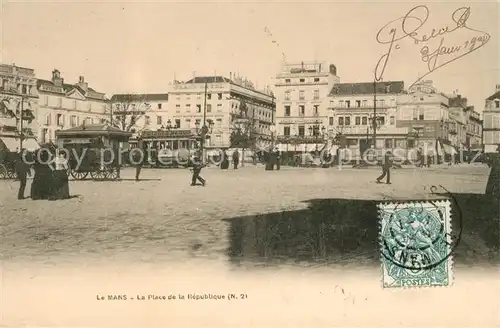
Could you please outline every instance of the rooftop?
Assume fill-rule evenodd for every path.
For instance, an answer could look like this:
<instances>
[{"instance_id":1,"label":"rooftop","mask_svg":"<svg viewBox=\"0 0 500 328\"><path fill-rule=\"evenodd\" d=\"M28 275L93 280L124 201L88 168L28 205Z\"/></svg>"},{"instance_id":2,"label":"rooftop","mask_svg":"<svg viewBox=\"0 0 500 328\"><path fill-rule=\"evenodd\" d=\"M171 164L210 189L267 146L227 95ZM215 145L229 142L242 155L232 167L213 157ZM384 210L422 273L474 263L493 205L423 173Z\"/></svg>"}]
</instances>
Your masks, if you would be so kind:
<instances>
[{"instance_id":1,"label":"rooftop","mask_svg":"<svg viewBox=\"0 0 500 328\"><path fill-rule=\"evenodd\" d=\"M374 94L374 82L363 82L361 83L338 83L333 86L331 91L329 95L332 96L340 95L369 94ZM376 93L381 94L385 94L389 93L393 94L404 93L404 81L388 81L386 82L376 82Z\"/></svg>"},{"instance_id":2,"label":"rooftop","mask_svg":"<svg viewBox=\"0 0 500 328\"><path fill-rule=\"evenodd\" d=\"M500 91L497 92L486 99L487 100L489 100L500 99Z\"/></svg>"},{"instance_id":3,"label":"rooftop","mask_svg":"<svg viewBox=\"0 0 500 328\"><path fill-rule=\"evenodd\" d=\"M143 102L152 101L168 101L168 94L166 93L161 93L159 94L116 94L111 97L111 102L140 102L145 101Z\"/></svg>"},{"instance_id":4,"label":"rooftop","mask_svg":"<svg viewBox=\"0 0 500 328\"><path fill-rule=\"evenodd\" d=\"M195 77L183 83L230 83L233 82L229 79L225 77L221 76L198 76L200 77Z\"/></svg>"},{"instance_id":5,"label":"rooftop","mask_svg":"<svg viewBox=\"0 0 500 328\"><path fill-rule=\"evenodd\" d=\"M92 88L88 87L86 91L76 84L73 84L63 83L61 93L67 93L72 90L75 89L77 90L87 98L96 99L102 100L105 99L104 94L95 90ZM56 88L60 88L54 84L55 83L49 80L39 79L37 81L37 89L41 90L40 89L41 86L47 86Z\"/></svg>"}]
</instances>

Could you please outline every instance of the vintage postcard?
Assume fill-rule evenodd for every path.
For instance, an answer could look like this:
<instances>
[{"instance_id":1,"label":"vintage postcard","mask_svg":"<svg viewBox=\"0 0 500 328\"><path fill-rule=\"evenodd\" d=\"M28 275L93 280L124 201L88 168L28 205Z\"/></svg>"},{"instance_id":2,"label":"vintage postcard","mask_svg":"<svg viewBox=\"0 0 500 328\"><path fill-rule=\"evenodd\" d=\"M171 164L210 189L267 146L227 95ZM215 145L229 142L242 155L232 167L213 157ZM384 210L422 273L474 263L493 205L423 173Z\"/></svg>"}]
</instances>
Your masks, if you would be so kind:
<instances>
[{"instance_id":1,"label":"vintage postcard","mask_svg":"<svg viewBox=\"0 0 500 328\"><path fill-rule=\"evenodd\" d=\"M500 2L324 1L166 1L55 1L2 0L0 10L0 327L500 327Z\"/></svg>"}]
</instances>

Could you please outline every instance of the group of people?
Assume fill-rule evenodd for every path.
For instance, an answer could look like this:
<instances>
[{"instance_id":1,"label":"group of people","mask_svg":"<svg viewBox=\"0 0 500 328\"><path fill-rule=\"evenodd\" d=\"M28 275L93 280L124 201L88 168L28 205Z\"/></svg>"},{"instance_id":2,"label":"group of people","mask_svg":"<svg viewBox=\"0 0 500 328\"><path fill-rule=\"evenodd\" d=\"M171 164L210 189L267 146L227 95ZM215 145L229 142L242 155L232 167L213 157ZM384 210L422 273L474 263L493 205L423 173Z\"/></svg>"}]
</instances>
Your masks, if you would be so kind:
<instances>
[{"instance_id":1,"label":"group of people","mask_svg":"<svg viewBox=\"0 0 500 328\"><path fill-rule=\"evenodd\" d=\"M54 152L48 148L42 148L33 153L30 153L23 149L17 155L15 161L15 166L16 176L19 181L18 199L25 199L25 190L28 176L30 176L33 168L34 174L29 197L33 200L45 199L52 200L66 199L70 198L67 170L67 160L63 153Z\"/></svg>"},{"instance_id":2,"label":"group of people","mask_svg":"<svg viewBox=\"0 0 500 328\"><path fill-rule=\"evenodd\" d=\"M229 157L225 149L222 152L222 159L220 165L219 165L221 170L227 170L229 167ZM239 164L239 152L238 150L234 150L232 155L233 169L237 169Z\"/></svg>"}]
</instances>

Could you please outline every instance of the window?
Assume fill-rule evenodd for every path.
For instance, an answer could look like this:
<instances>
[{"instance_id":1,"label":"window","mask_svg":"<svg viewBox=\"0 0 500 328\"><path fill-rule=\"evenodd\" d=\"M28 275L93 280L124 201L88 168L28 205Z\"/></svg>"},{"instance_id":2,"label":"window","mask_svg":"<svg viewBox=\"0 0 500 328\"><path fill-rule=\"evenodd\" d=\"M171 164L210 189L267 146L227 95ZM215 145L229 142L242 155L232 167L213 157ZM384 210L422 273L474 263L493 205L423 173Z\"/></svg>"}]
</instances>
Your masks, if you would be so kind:
<instances>
[{"instance_id":1,"label":"window","mask_svg":"<svg viewBox=\"0 0 500 328\"><path fill-rule=\"evenodd\" d=\"M313 114L314 116L318 116L319 114L319 105L314 105L313 108Z\"/></svg>"},{"instance_id":2,"label":"window","mask_svg":"<svg viewBox=\"0 0 500 328\"><path fill-rule=\"evenodd\" d=\"M222 127L222 119L218 118L217 120L216 118L216 127Z\"/></svg>"},{"instance_id":3,"label":"window","mask_svg":"<svg viewBox=\"0 0 500 328\"><path fill-rule=\"evenodd\" d=\"M298 126L298 135L302 137L305 136L305 127L303 125L299 125L301 126Z\"/></svg>"},{"instance_id":4,"label":"window","mask_svg":"<svg viewBox=\"0 0 500 328\"><path fill-rule=\"evenodd\" d=\"M390 125L394 125L395 123L395 117L394 116L390 116Z\"/></svg>"},{"instance_id":5,"label":"window","mask_svg":"<svg viewBox=\"0 0 500 328\"><path fill-rule=\"evenodd\" d=\"M149 116L145 116L145 123L146 125L150 125L150 117Z\"/></svg>"},{"instance_id":6,"label":"window","mask_svg":"<svg viewBox=\"0 0 500 328\"><path fill-rule=\"evenodd\" d=\"M382 100L379 100L379 102L378 106L380 107L384 107L385 106L385 102L384 99L380 99Z\"/></svg>"},{"instance_id":7,"label":"window","mask_svg":"<svg viewBox=\"0 0 500 328\"><path fill-rule=\"evenodd\" d=\"M201 113L201 104L197 104L196 106L197 108L196 112L199 113Z\"/></svg>"},{"instance_id":8,"label":"window","mask_svg":"<svg viewBox=\"0 0 500 328\"><path fill-rule=\"evenodd\" d=\"M292 81L289 79L285 79L285 83L289 83Z\"/></svg>"},{"instance_id":9,"label":"window","mask_svg":"<svg viewBox=\"0 0 500 328\"><path fill-rule=\"evenodd\" d=\"M421 112L419 114L419 120L424 120L424 114L425 113Z\"/></svg>"},{"instance_id":10,"label":"window","mask_svg":"<svg viewBox=\"0 0 500 328\"><path fill-rule=\"evenodd\" d=\"M179 119L175 119L175 126L173 127L178 128L182 127L181 126L181 120Z\"/></svg>"},{"instance_id":11,"label":"window","mask_svg":"<svg viewBox=\"0 0 500 328\"><path fill-rule=\"evenodd\" d=\"M344 107L344 101L343 100L339 100L339 107L342 107L340 108Z\"/></svg>"},{"instance_id":12,"label":"window","mask_svg":"<svg viewBox=\"0 0 500 328\"><path fill-rule=\"evenodd\" d=\"M338 125L342 126L343 124L344 126L344 117L338 117Z\"/></svg>"},{"instance_id":13,"label":"window","mask_svg":"<svg viewBox=\"0 0 500 328\"><path fill-rule=\"evenodd\" d=\"M319 99L319 90L314 90L314 98L315 100Z\"/></svg>"},{"instance_id":14,"label":"window","mask_svg":"<svg viewBox=\"0 0 500 328\"><path fill-rule=\"evenodd\" d=\"M302 78L301 80L300 78L300 83L304 83L305 81L306 80Z\"/></svg>"},{"instance_id":15,"label":"window","mask_svg":"<svg viewBox=\"0 0 500 328\"><path fill-rule=\"evenodd\" d=\"M299 105L299 116L304 116L305 114L305 106L303 105Z\"/></svg>"},{"instance_id":16,"label":"window","mask_svg":"<svg viewBox=\"0 0 500 328\"><path fill-rule=\"evenodd\" d=\"M284 114L284 116L290 116L291 112L290 106L284 106L284 111L285 109Z\"/></svg>"},{"instance_id":17,"label":"window","mask_svg":"<svg viewBox=\"0 0 500 328\"><path fill-rule=\"evenodd\" d=\"M218 103L220 104L217 104L217 111L222 111L222 104Z\"/></svg>"},{"instance_id":18,"label":"window","mask_svg":"<svg viewBox=\"0 0 500 328\"><path fill-rule=\"evenodd\" d=\"M495 108L500 108L500 100L495 100Z\"/></svg>"},{"instance_id":19,"label":"window","mask_svg":"<svg viewBox=\"0 0 500 328\"><path fill-rule=\"evenodd\" d=\"M361 100L356 100L356 107L359 107L357 108L361 107Z\"/></svg>"},{"instance_id":20,"label":"window","mask_svg":"<svg viewBox=\"0 0 500 328\"><path fill-rule=\"evenodd\" d=\"M62 107L62 98L59 97L58 100L58 107Z\"/></svg>"},{"instance_id":21,"label":"window","mask_svg":"<svg viewBox=\"0 0 500 328\"><path fill-rule=\"evenodd\" d=\"M162 109L162 104L160 103L157 105L158 109Z\"/></svg>"},{"instance_id":22,"label":"window","mask_svg":"<svg viewBox=\"0 0 500 328\"><path fill-rule=\"evenodd\" d=\"M157 116L157 125L162 125L162 116Z\"/></svg>"},{"instance_id":23,"label":"window","mask_svg":"<svg viewBox=\"0 0 500 328\"><path fill-rule=\"evenodd\" d=\"M314 82L318 82L321 80L318 78L314 78Z\"/></svg>"},{"instance_id":24,"label":"window","mask_svg":"<svg viewBox=\"0 0 500 328\"><path fill-rule=\"evenodd\" d=\"M186 104L186 109L189 110L190 110L191 104Z\"/></svg>"},{"instance_id":25,"label":"window","mask_svg":"<svg viewBox=\"0 0 500 328\"><path fill-rule=\"evenodd\" d=\"M285 100L290 100L290 91L286 91L285 94Z\"/></svg>"},{"instance_id":26,"label":"window","mask_svg":"<svg viewBox=\"0 0 500 328\"><path fill-rule=\"evenodd\" d=\"M290 128L289 126L285 126L283 132L284 135L286 136L290 136Z\"/></svg>"},{"instance_id":27,"label":"window","mask_svg":"<svg viewBox=\"0 0 500 328\"><path fill-rule=\"evenodd\" d=\"M346 107L349 108L350 108L350 100L346 100L345 103L346 103Z\"/></svg>"},{"instance_id":28,"label":"window","mask_svg":"<svg viewBox=\"0 0 500 328\"><path fill-rule=\"evenodd\" d=\"M334 118L333 117L329 117L329 124L330 126L334 125Z\"/></svg>"},{"instance_id":29,"label":"window","mask_svg":"<svg viewBox=\"0 0 500 328\"><path fill-rule=\"evenodd\" d=\"M28 88L27 90L27 85L23 84L22 87L22 92L23 94L27 94L28 92L27 93Z\"/></svg>"},{"instance_id":30,"label":"window","mask_svg":"<svg viewBox=\"0 0 500 328\"><path fill-rule=\"evenodd\" d=\"M362 117L362 125L367 125L367 117Z\"/></svg>"},{"instance_id":31,"label":"window","mask_svg":"<svg viewBox=\"0 0 500 328\"><path fill-rule=\"evenodd\" d=\"M361 123L361 117L355 117L355 125L360 125Z\"/></svg>"},{"instance_id":32,"label":"window","mask_svg":"<svg viewBox=\"0 0 500 328\"><path fill-rule=\"evenodd\" d=\"M364 107L368 107L368 103L367 100L363 100L362 102L362 106Z\"/></svg>"},{"instance_id":33,"label":"window","mask_svg":"<svg viewBox=\"0 0 500 328\"><path fill-rule=\"evenodd\" d=\"M207 99L210 100L211 98L211 94L209 93L207 93Z\"/></svg>"},{"instance_id":34,"label":"window","mask_svg":"<svg viewBox=\"0 0 500 328\"><path fill-rule=\"evenodd\" d=\"M218 100L222 100L223 93L222 95L222 93L218 93Z\"/></svg>"},{"instance_id":35,"label":"window","mask_svg":"<svg viewBox=\"0 0 500 328\"><path fill-rule=\"evenodd\" d=\"M377 117L377 119L379 126L385 125L385 117L381 116L382 117Z\"/></svg>"},{"instance_id":36,"label":"window","mask_svg":"<svg viewBox=\"0 0 500 328\"><path fill-rule=\"evenodd\" d=\"M385 139L385 148L393 148L393 140L391 139Z\"/></svg>"},{"instance_id":37,"label":"window","mask_svg":"<svg viewBox=\"0 0 500 328\"><path fill-rule=\"evenodd\" d=\"M305 99L304 95L304 91L299 91L299 100L304 100Z\"/></svg>"},{"instance_id":38,"label":"window","mask_svg":"<svg viewBox=\"0 0 500 328\"><path fill-rule=\"evenodd\" d=\"M211 112L212 108L212 105L211 104L207 104L206 107L207 112Z\"/></svg>"},{"instance_id":39,"label":"window","mask_svg":"<svg viewBox=\"0 0 500 328\"><path fill-rule=\"evenodd\" d=\"M70 126L73 127L77 126L77 117L74 115L73 114L70 118Z\"/></svg>"},{"instance_id":40,"label":"window","mask_svg":"<svg viewBox=\"0 0 500 328\"><path fill-rule=\"evenodd\" d=\"M348 126L350 125L350 117L348 116L346 117L345 118L345 125Z\"/></svg>"},{"instance_id":41,"label":"window","mask_svg":"<svg viewBox=\"0 0 500 328\"><path fill-rule=\"evenodd\" d=\"M64 118L62 114L57 114L56 119L57 125L59 126L63 126L64 124Z\"/></svg>"}]
</instances>

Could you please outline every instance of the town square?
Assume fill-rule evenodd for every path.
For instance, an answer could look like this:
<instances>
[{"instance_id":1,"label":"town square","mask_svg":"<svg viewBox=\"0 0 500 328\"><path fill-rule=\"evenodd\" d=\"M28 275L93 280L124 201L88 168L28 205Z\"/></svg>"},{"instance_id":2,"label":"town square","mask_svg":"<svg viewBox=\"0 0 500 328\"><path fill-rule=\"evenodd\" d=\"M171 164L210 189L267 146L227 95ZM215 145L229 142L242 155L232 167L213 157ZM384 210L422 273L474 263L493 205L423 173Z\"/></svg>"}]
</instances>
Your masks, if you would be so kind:
<instances>
[{"instance_id":1,"label":"town square","mask_svg":"<svg viewBox=\"0 0 500 328\"><path fill-rule=\"evenodd\" d=\"M401 2L194 1L4 1L0 7L0 281L0 327L494 327L500 325L498 310L500 247L500 89L498 3Z\"/></svg>"}]
</instances>

